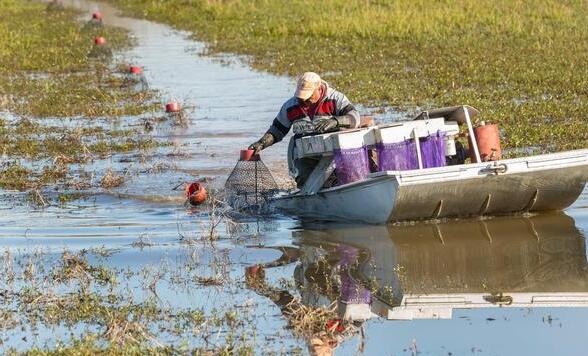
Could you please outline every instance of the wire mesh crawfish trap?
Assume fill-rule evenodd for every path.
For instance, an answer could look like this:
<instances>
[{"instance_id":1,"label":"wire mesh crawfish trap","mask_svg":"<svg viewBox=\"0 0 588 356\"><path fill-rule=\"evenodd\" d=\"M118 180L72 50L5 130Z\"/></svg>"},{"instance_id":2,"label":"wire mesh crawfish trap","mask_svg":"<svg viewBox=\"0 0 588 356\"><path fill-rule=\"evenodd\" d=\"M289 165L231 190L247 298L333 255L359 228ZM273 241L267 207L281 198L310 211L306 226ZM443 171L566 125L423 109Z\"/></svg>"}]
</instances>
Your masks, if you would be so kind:
<instances>
[{"instance_id":1,"label":"wire mesh crawfish trap","mask_svg":"<svg viewBox=\"0 0 588 356\"><path fill-rule=\"evenodd\" d=\"M252 150L242 150L240 159L227 179L225 186L227 201L233 209L240 210L247 210L260 211L266 208L268 202L272 195L278 190L278 186L267 166L263 163L258 155L254 155Z\"/></svg>"}]
</instances>

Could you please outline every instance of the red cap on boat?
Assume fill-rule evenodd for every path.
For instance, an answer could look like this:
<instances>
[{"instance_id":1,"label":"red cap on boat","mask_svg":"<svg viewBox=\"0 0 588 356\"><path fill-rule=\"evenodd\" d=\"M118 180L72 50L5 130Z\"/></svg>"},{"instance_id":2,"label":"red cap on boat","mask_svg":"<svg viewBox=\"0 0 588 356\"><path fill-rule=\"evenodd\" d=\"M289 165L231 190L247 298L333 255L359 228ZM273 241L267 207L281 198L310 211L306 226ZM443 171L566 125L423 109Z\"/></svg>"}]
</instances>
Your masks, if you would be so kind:
<instances>
[{"instance_id":1,"label":"red cap on boat","mask_svg":"<svg viewBox=\"0 0 588 356\"><path fill-rule=\"evenodd\" d=\"M133 74L141 74L142 72L142 68L138 66L130 66L129 68L129 72Z\"/></svg>"},{"instance_id":2,"label":"red cap on boat","mask_svg":"<svg viewBox=\"0 0 588 356\"><path fill-rule=\"evenodd\" d=\"M94 41L95 45L104 45L106 42L105 38L103 37L96 37Z\"/></svg>"},{"instance_id":3,"label":"red cap on boat","mask_svg":"<svg viewBox=\"0 0 588 356\"><path fill-rule=\"evenodd\" d=\"M170 113L174 112L178 112L180 111L180 107L178 103L176 102L169 102L171 103L167 103L165 107L166 111L166 112Z\"/></svg>"},{"instance_id":4,"label":"red cap on boat","mask_svg":"<svg viewBox=\"0 0 588 356\"><path fill-rule=\"evenodd\" d=\"M260 158L259 154L254 154L254 150L248 149L244 150L241 150L240 153L240 161L258 161L261 159Z\"/></svg>"},{"instance_id":5,"label":"red cap on boat","mask_svg":"<svg viewBox=\"0 0 588 356\"><path fill-rule=\"evenodd\" d=\"M192 205L199 205L205 202L207 198L207 192L203 185L197 182L195 182L186 186L185 193L187 198Z\"/></svg>"},{"instance_id":6,"label":"red cap on boat","mask_svg":"<svg viewBox=\"0 0 588 356\"><path fill-rule=\"evenodd\" d=\"M97 11L92 14L92 19L101 20L102 20L102 14L98 11Z\"/></svg>"}]
</instances>

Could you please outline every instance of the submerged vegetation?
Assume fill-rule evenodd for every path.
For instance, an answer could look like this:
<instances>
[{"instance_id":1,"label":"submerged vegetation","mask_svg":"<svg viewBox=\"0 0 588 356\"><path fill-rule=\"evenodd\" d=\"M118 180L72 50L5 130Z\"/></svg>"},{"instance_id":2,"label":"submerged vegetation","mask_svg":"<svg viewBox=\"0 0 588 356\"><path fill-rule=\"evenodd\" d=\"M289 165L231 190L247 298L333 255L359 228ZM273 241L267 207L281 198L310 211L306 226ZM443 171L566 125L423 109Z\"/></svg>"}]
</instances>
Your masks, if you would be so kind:
<instances>
[{"instance_id":1,"label":"submerged vegetation","mask_svg":"<svg viewBox=\"0 0 588 356\"><path fill-rule=\"evenodd\" d=\"M583 74L588 64L588 29L585 25L588 9L582 1L466 1L354 1L332 0L323 1L297 0L286 4L277 0L258 1L108 0L133 14L169 23L179 28L193 31L198 38L207 41L212 52L232 52L251 56L254 68L281 74L295 75L310 69L322 74L326 80L344 91L354 101L371 106L390 106L399 110L413 111L469 103L482 111L481 120L500 123L503 130L503 145L512 149L538 145L543 152L585 147L588 141L588 121L584 119L588 108L587 78Z\"/></svg>"},{"instance_id":2,"label":"submerged vegetation","mask_svg":"<svg viewBox=\"0 0 588 356\"><path fill-rule=\"evenodd\" d=\"M0 274L3 278L1 297L4 305L0 311L0 327L3 332L2 345L7 354L51 355L72 354L88 355L193 354L252 354L252 343L246 323L233 311L210 310L206 312L197 308L170 306L158 297L157 289L182 293L187 284L200 270L199 264L191 260L184 261L186 265L176 265L176 271L163 260L155 270L147 266L128 266L124 269L111 268L104 265L116 252L109 252L106 257L100 250L84 250L74 253L66 250L60 256L39 248L25 253L7 249L0 256ZM4 343L14 343L14 337L27 342L27 335L40 335L49 340L44 346L8 347ZM128 293L127 285L146 280L136 287L143 293ZM46 332L57 329L56 336Z\"/></svg>"},{"instance_id":3,"label":"submerged vegetation","mask_svg":"<svg viewBox=\"0 0 588 356\"><path fill-rule=\"evenodd\" d=\"M118 125L117 129L111 128L108 122L122 116L137 115L152 111L156 106L156 91L131 91L123 85L125 64L119 66L110 59L96 59L89 55L95 45L94 38L100 36L106 38L110 50L121 50L133 44L126 30L104 26L85 26L75 20L79 13L61 8L46 11L46 4L12 0L0 3L0 34L5 40L0 42L0 111L5 113L0 115L0 153L3 159L0 169L0 188L23 190L32 189L38 190L48 185L71 183L69 165L83 163L112 154L152 148L157 143L137 129Z\"/></svg>"},{"instance_id":4,"label":"submerged vegetation","mask_svg":"<svg viewBox=\"0 0 588 356\"><path fill-rule=\"evenodd\" d=\"M10 355L59 355L68 354L91 355L135 355L146 354L169 355L250 355L260 352L274 354L301 354L300 341L307 341L311 354L328 355L340 343L358 334L361 325L341 320L335 303L328 305L306 305L299 294L307 292L314 296L313 284L305 287L296 282L296 278L281 281L279 286L264 275L273 273L272 268L300 262L298 248L280 246L283 256L266 264L245 267L245 276L237 272L243 269L243 262L228 256L235 252L206 241L169 248L166 244L130 245L119 248L93 247L74 251L47 246L22 248L5 247L0 253L0 295L3 305L0 309L1 351ZM257 329L260 323L268 323L264 310L274 313L276 307L286 321L270 321L277 329ZM249 290L265 298L261 300L254 299ZM322 286L335 292L336 284ZM143 248L148 248L150 252L143 254ZM290 340L284 344L279 338Z\"/></svg>"}]
</instances>

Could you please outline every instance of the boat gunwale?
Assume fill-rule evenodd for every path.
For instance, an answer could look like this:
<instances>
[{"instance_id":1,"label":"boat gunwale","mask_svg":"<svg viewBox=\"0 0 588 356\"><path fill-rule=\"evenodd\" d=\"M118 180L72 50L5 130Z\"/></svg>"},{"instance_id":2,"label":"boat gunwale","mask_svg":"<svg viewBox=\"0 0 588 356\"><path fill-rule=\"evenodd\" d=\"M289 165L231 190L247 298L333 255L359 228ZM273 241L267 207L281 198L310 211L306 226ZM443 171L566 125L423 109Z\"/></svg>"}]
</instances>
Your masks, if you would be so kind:
<instances>
[{"instance_id":1,"label":"boat gunwale","mask_svg":"<svg viewBox=\"0 0 588 356\"><path fill-rule=\"evenodd\" d=\"M553 167L529 168L526 171L508 172L501 175L522 174L539 171L544 171L585 165L588 169L588 149L580 149L532 156L528 156L487 162L438 167L401 171L383 171L371 173L368 178L341 185L320 190L313 194L302 194L300 190L294 192L283 196L277 196L272 200L282 200L292 198L299 198L331 193L354 188L354 187L371 183L379 183L380 180L393 180L400 186L423 184L452 180L483 179L494 174L465 177L455 177L455 179L433 179L425 181L415 181L401 182L402 177L413 177L424 176L442 173L457 173L469 170L484 169L502 164L506 164L521 163L531 161L540 161L547 158L556 159L558 158L577 157L585 156L585 162L570 163Z\"/></svg>"}]
</instances>

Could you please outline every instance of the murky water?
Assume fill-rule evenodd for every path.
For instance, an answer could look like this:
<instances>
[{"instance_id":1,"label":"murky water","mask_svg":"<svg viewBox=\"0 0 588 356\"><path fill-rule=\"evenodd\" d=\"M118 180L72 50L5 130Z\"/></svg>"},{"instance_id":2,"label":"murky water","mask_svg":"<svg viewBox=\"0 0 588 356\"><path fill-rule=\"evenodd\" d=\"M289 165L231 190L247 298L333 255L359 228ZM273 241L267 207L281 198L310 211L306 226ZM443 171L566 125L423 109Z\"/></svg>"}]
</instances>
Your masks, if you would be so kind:
<instances>
[{"instance_id":1,"label":"murky water","mask_svg":"<svg viewBox=\"0 0 588 356\"><path fill-rule=\"evenodd\" d=\"M44 209L35 209L14 198L14 193L3 193L0 209L0 248L24 260L41 250L48 260L57 260L64 250L107 248L113 254L103 260L111 268L136 271L137 275L124 279L118 288L131 290L140 299L150 294L145 282L160 268L171 276L177 270L181 284L165 279L155 286L160 302L174 308L239 310L249 321L251 331L256 329L260 350L287 351L300 347L306 353L304 343L292 334L276 300L266 293L273 292L299 297L307 305L329 305L338 299L340 312L356 318L374 317L363 324L364 338L358 334L342 342L336 353L395 354L457 355L475 353L493 355L550 354L582 355L588 343L588 268L585 237L588 230L588 191L565 213L396 226L307 225L285 217L275 219L223 222L216 228L219 239L213 246L202 242L216 218L207 211L187 211L181 202L181 194L171 188L194 177L209 177L219 185L238 159L238 152L264 133L283 101L292 94L293 80L255 72L234 57L211 58L200 55L205 46L190 39L189 35L152 22L121 17L108 5L72 0L67 3L88 12L101 10L106 23L131 29L139 44L122 56L133 59L131 63L143 66L150 85L164 93L164 98L178 100L190 107L188 126L156 125L155 134L173 139L174 146L149 159L166 162L175 168L158 173L144 172L130 179L117 194L98 194ZM3 334L4 347L24 348L70 337L67 329L41 330L27 329ZM264 160L277 174L284 174L285 143L264 151ZM262 291L244 284L248 266L265 265L264 283L270 286ZM207 276L222 276L227 282L221 287L196 282ZM138 158L132 155L121 155L108 162L114 166ZM178 342L172 335L161 335L159 342ZM102 261L95 253L90 262Z\"/></svg>"},{"instance_id":2,"label":"murky water","mask_svg":"<svg viewBox=\"0 0 588 356\"><path fill-rule=\"evenodd\" d=\"M190 107L188 127L156 127L155 134L170 137L185 156L174 162L181 168L191 170L197 174L218 176L227 173L234 165L240 150L259 138L268 127L285 98L292 93L292 80L285 77L277 77L252 71L245 65L231 56L212 58L201 56L206 46L190 39L188 33L173 30L166 26L151 22L117 16L117 11L109 6L80 1L68 1L69 4L91 13L99 9L103 14L105 24L122 27L130 30L137 40L137 46L121 55L135 65L143 66L146 78L152 87L162 90L165 99L178 101L185 107ZM285 154L280 146L264 152L264 159L269 162L282 162Z\"/></svg>"}]
</instances>

